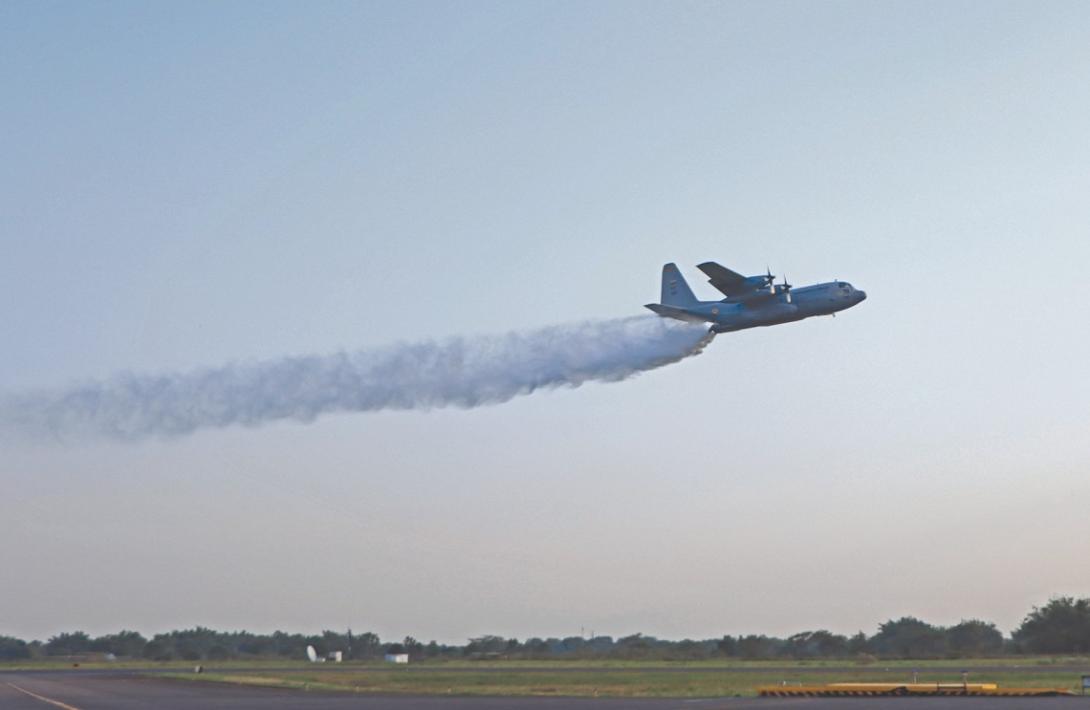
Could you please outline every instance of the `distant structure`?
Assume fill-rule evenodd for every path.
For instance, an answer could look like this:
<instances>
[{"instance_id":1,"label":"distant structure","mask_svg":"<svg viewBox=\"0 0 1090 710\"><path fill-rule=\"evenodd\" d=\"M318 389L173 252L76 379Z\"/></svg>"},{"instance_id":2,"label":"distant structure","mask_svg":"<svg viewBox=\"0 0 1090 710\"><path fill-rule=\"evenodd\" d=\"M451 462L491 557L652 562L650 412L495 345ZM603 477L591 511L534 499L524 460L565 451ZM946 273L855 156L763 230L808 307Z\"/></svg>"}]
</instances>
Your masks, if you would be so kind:
<instances>
[{"instance_id":1,"label":"distant structure","mask_svg":"<svg viewBox=\"0 0 1090 710\"><path fill-rule=\"evenodd\" d=\"M409 655L406 653L387 653L384 658L386 662L398 664L408 664L409 660Z\"/></svg>"},{"instance_id":2,"label":"distant structure","mask_svg":"<svg viewBox=\"0 0 1090 710\"><path fill-rule=\"evenodd\" d=\"M318 661L318 656L316 650L311 644L306 647L306 654L309 661L313 663Z\"/></svg>"},{"instance_id":3,"label":"distant structure","mask_svg":"<svg viewBox=\"0 0 1090 710\"><path fill-rule=\"evenodd\" d=\"M337 663L341 663L343 659L343 651L332 651L327 654L327 660Z\"/></svg>"}]
</instances>

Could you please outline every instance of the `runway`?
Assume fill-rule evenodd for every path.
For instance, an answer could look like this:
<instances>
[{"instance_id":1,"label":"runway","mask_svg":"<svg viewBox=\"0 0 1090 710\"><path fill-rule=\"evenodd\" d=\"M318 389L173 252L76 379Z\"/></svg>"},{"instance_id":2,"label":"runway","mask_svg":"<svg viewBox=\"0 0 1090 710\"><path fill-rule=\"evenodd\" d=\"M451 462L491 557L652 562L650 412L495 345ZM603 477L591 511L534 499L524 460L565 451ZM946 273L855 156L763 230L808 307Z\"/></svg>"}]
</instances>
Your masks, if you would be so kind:
<instances>
[{"instance_id":1,"label":"runway","mask_svg":"<svg viewBox=\"0 0 1090 710\"><path fill-rule=\"evenodd\" d=\"M71 671L0 672L0 708L7 710L46 710L51 707L66 710L132 710L152 708L159 710L219 709L254 710L262 709L335 710L353 709L366 710L472 710L562 710L740 710L798 708L805 710L831 710L849 706L853 710L981 710L1001 705L1002 710L1026 710L1072 708L1086 708L1090 702L1083 698L883 698L796 698L650 699L523 697L380 696L299 691L157 678L137 672L86 673L75 670Z\"/></svg>"}]
</instances>

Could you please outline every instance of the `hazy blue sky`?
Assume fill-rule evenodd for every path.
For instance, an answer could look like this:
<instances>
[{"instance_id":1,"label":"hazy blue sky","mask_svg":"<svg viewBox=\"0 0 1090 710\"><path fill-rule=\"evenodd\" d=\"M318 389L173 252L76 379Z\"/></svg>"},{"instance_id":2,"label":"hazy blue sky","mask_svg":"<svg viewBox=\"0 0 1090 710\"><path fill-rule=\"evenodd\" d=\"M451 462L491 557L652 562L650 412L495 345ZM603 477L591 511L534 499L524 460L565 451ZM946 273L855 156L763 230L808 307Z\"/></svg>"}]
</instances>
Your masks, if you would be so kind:
<instances>
[{"instance_id":1,"label":"hazy blue sky","mask_svg":"<svg viewBox=\"0 0 1090 710\"><path fill-rule=\"evenodd\" d=\"M153 372L633 314L657 297L661 263L681 263L700 296L714 294L691 265L711 258L746 272L785 272L795 285L841 277L868 291L869 301L841 316L722 336L700 357L620 383L541 393L488 409L331 416L312 424L235 428L142 443L2 444L1 457L0 633L37 638L78 627L97 634L127 627L149 632L196 624L254 630L344 628L455 641L474 635L652 634L673 637L828 628L849 633L906 613L944 624L979 615L1008 630L1052 593L1089 594L1090 336L1083 285L1090 262L1090 10L1084 2L648 3L3 3L0 7L0 390L68 384L124 371Z\"/></svg>"}]
</instances>

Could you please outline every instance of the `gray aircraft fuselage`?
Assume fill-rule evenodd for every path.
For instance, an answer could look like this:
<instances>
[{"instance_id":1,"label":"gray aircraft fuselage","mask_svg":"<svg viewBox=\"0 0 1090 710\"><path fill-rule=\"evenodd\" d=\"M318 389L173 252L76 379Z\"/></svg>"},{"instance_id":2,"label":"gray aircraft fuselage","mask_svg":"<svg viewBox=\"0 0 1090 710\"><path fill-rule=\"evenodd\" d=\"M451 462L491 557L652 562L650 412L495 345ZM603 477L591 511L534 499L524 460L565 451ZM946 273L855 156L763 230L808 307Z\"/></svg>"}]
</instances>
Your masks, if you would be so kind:
<instances>
[{"instance_id":1,"label":"gray aircraft fuselage","mask_svg":"<svg viewBox=\"0 0 1090 710\"><path fill-rule=\"evenodd\" d=\"M796 321L815 316L831 315L854 306L866 299L866 293L843 281L834 281L796 288L769 283L762 287L754 286L741 294L718 301L698 301L674 264L666 264L663 271L662 296L663 303L645 306L659 315L685 321L709 323L712 332L721 333ZM748 277L752 281L763 277Z\"/></svg>"},{"instance_id":2,"label":"gray aircraft fuselage","mask_svg":"<svg viewBox=\"0 0 1090 710\"><path fill-rule=\"evenodd\" d=\"M829 282L791 289L791 302L773 301L750 306L745 303L715 302L701 302L685 310L704 321L710 323L713 331L720 333L791 322L815 316L831 315L854 306L866 299L866 293L845 282Z\"/></svg>"}]
</instances>

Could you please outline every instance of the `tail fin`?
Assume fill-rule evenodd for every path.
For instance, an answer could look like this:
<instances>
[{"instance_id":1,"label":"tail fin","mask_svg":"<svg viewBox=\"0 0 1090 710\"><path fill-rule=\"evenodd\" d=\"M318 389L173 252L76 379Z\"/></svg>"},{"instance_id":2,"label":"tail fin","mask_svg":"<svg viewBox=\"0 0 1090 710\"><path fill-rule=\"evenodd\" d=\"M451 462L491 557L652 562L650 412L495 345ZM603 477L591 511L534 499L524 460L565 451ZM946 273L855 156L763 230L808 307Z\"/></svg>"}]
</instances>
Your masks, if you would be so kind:
<instances>
[{"instance_id":1,"label":"tail fin","mask_svg":"<svg viewBox=\"0 0 1090 710\"><path fill-rule=\"evenodd\" d=\"M694 305L698 302L678 268L674 263L666 263L662 269L661 296L661 303L668 306L685 307Z\"/></svg>"}]
</instances>

